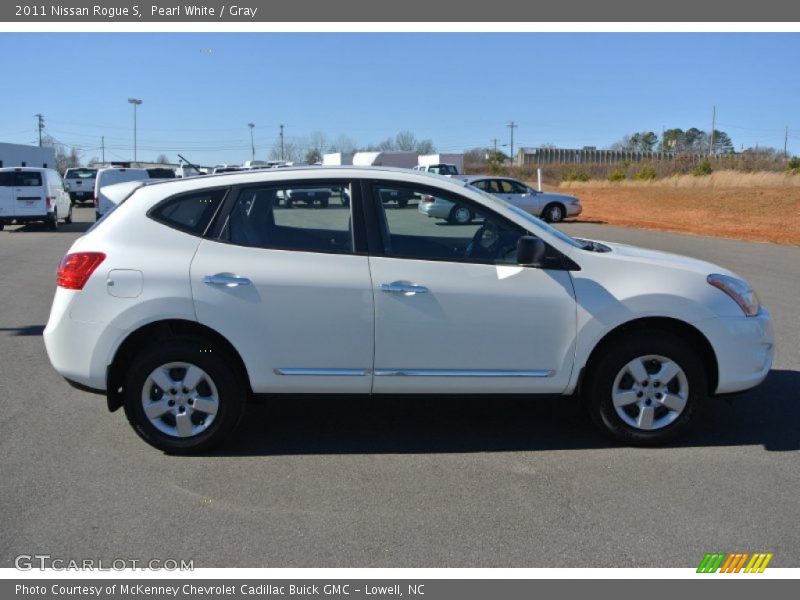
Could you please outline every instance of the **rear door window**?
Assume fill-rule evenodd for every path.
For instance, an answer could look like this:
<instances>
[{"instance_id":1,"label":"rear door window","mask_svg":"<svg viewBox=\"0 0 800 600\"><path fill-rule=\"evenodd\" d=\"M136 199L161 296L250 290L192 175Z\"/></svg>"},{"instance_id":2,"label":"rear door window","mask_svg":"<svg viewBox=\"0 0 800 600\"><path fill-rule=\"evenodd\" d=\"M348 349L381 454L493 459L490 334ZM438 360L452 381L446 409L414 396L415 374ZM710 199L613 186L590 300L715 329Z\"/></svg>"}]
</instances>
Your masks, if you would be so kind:
<instances>
[{"instance_id":1,"label":"rear door window","mask_svg":"<svg viewBox=\"0 0 800 600\"><path fill-rule=\"evenodd\" d=\"M10 185L14 187L37 187L42 186L42 176L40 172L36 171L16 171L8 174L12 176L10 180L11 181ZM3 185L7 185L4 181Z\"/></svg>"}]
</instances>

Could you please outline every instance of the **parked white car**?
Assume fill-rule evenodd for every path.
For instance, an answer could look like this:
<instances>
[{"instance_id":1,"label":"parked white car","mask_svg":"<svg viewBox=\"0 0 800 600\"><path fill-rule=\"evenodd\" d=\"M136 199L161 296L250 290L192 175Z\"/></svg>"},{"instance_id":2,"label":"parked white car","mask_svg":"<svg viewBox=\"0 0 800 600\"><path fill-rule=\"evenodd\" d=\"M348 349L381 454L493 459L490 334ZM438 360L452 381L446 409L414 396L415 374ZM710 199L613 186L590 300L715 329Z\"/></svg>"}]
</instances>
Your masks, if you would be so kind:
<instances>
[{"instance_id":1,"label":"parked white car","mask_svg":"<svg viewBox=\"0 0 800 600\"><path fill-rule=\"evenodd\" d=\"M505 177L483 175L461 176L461 178L468 184L488 193L495 195L529 213L551 223L556 223L561 221L565 218L578 216L582 211L582 206L578 198L569 195L550 192L541 192L516 179Z\"/></svg>"},{"instance_id":2,"label":"parked white car","mask_svg":"<svg viewBox=\"0 0 800 600\"><path fill-rule=\"evenodd\" d=\"M43 338L54 368L76 387L104 394L111 411L123 406L134 429L149 444L170 452L200 451L230 436L239 421L248 397L284 393L345 394L474 394L579 395L596 423L620 442L643 445L661 444L683 433L707 396L741 391L759 384L770 370L774 353L772 320L748 283L722 267L689 258L617 244L572 239L524 211L458 181L397 169L316 167L258 171L142 184L71 247L58 268L56 293ZM450 227L419 213L385 205L382 198L390 191L438 197L468 207L480 218L470 225ZM280 195L324 189L347 189L351 205L318 209L275 204Z\"/></svg>"},{"instance_id":3,"label":"parked white car","mask_svg":"<svg viewBox=\"0 0 800 600\"><path fill-rule=\"evenodd\" d=\"M150 179L150 175L146 169L138 168L111 167L98 170L95 182L94 200L97 221L116 204L105 193L104 188L120 183L132 181L146 181Z\"/></svg>"},{"instance_id":4,"label":"parked white car","mask_svg":"<svg viewBox=\"0 0 800 600\"><path fill-rule=\"evenodd\" d=\"M34 222L46 222L50 229L56 229L60 220L68 224L72 222L72 206L69 195L64 186L63 180L57 171L47 168L18 167L0 168L0 231L7 225Z\"/></svg>"},{"instance_id":5,"label":"parked white car","mask_svg":"<svg viewBox=\"0 0 800 600\"><path fill-rule=\"evenodd\" d=\"M460 175L457 166L453 164L440 163L438 164L432 164L418 165L412 168L413 170L447 176L453 176Z\"/></svg>"}]
</instances>

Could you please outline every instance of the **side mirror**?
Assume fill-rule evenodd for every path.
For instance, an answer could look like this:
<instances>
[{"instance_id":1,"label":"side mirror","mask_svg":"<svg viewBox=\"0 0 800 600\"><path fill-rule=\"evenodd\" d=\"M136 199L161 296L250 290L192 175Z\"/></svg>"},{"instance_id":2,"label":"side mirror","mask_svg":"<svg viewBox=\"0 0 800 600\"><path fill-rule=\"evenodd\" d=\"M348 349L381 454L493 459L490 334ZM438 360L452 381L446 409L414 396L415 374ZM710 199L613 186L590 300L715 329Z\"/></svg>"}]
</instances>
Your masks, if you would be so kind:
<instances>
[{"instance_id":1,"label":"side mirror","mask_svg":"<svg viewBox=\"0 0 800 600\"><path fill-rule=\"evenodd\" d=\"M541 267L541 262L544 256L546 248L545 244L541 239L528 235L519 237L517 244L517 263L520 265Z\"/></svg>"}]
</instances>

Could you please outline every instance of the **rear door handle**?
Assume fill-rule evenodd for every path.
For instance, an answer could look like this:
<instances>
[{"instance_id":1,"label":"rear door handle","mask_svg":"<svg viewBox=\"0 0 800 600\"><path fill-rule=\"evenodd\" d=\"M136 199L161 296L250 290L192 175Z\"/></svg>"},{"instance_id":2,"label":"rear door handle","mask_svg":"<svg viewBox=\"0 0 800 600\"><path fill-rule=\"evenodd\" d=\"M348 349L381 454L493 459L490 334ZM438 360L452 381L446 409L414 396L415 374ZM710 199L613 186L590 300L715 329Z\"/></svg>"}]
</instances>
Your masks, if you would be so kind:
<instances>
[{"instance_id":1,"label":"rear door handle","mask_svg":"<svg viewBox=\"0 0 800 600\"><path fill-rule=\"evenodd\" d=\"M424 286L412 284L406 284L398 282L394 282L392 283L384 283L379 286L382 291L388 293L401 293L407 295L412 295L420 293L428 293L428 288Z\"/></svg>"},{"instance_id":2,"label":"rear door handle","mask_svg":"<svg viewBox=\"0 0 800 600\"><path fill-rule=\"evenodd\" d=\"M216 274L203 277L203 283L210 285L220 285L228 287L236 287L242 285L251 285L251 280L245 277L240 277L235 275L223 274Z\"/></svg>"}]
</instances>

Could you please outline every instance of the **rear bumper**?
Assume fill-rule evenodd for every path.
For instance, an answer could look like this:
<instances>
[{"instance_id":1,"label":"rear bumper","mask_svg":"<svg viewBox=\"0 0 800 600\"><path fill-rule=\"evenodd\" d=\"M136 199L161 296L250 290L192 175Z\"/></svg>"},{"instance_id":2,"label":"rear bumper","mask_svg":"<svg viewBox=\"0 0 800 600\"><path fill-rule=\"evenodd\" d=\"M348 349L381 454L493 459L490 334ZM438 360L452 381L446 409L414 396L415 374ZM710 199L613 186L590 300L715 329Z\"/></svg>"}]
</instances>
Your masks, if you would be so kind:
<instances>
[{"instance_id":1,"label":"rear bumper","mask_svg":"<svg viewBox=\"0 0 800 600\"><path fill-rule=\"evenodd\" d=\"M711 343L716 354L718 367L718 383L715 394L728 394L743 391L758 385L765 379L773 364L775 352L774 333L771 317L768 311L762 308L758 315L751 317L746 316L708 319L695 324Z\"/></svg>"},{"instance_id":2,"label":"rear bumper","mask_svg":"<svg viewBox=\"0 0 800 600\"><path fill-rule=\"evenodd\" d=\"M20 224L32 222L48 222L53 220L53 212L48 212L50 213L36 215L14 216L8 216L0 217L0 223L7 224Z\"/></svg>"},{"instance_id":3,"label":"rear bumper","mask_svg":"<svg viewBox=\"0 0 800 600\"><path fill-rule=\"evenodd\" d=\"M94 191L70 191L69 194L71 200L77 200L84 201L93 200L94 196Z\"/></svg>"},{"instance_id":4,"label":"rear bumper","mask_svg":"<svg viewBox=\"0 0 800 600\"><path fill-rule=\"evenodd\" d=\"M44 331L43 337L48 357L55 370L76 387L91 390L96 393L103 393L107 384L106 379L108 360L118 340L125 333L103 323L93 323L73 320L70 316L74 295L78 292L58 288L55 295L49 319Z\"/></svg>"}]
</instances>

